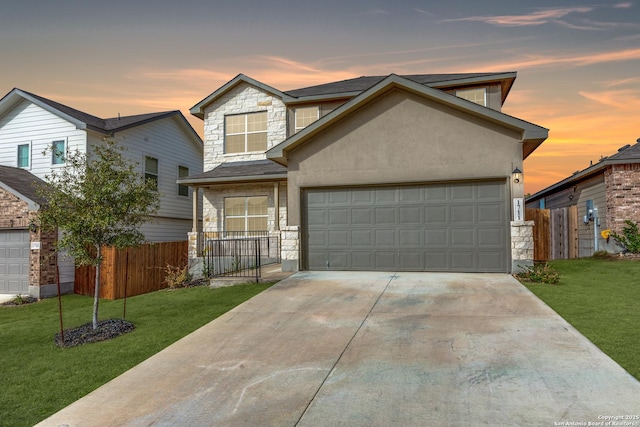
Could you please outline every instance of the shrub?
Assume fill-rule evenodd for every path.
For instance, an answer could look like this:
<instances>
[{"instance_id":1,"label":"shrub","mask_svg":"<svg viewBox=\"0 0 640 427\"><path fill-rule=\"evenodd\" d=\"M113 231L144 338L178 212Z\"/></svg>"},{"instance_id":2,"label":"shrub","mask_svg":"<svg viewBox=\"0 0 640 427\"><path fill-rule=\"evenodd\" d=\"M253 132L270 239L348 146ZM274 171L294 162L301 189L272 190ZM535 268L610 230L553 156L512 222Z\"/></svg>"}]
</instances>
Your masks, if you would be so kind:
<instances>
[{"instance_id":1,"label":"shrub","mask_svg":"<svg viewBox=\"0 0 640 427\"><path fill-rule=\"evenodd\" d=\"M165 281L170 288L178 288L185 287L191 283L192 279L192 275L190 274L188 266L181 267L179 266L172 266L168 264L165 269Z\"/></svg>"},{"instance_id":2,"label":"shrub","mask_svg":"<svg viewBox=\"0 0 640 427\"><path fill-rule=\"evenodd\" d=\"M515 275L518 280L534 283L538 283L557 284L560 278L559 272L554 269L547 263L539 263L532 266L524 266L524 271Z\"/></svg>"},{"instance_id":3,"label":"shrub","mask_svg":"<svg viewBox=\"0 0 640 427\"><path fill-rule=\"evenodd\" d=\"M626 225L623 229L621 235L613 231L610 234L617 242L624 246L627 251L633 253L640 253L640 232L637 224L630 220L625 220Z\"/></svg>"}]
</instances>

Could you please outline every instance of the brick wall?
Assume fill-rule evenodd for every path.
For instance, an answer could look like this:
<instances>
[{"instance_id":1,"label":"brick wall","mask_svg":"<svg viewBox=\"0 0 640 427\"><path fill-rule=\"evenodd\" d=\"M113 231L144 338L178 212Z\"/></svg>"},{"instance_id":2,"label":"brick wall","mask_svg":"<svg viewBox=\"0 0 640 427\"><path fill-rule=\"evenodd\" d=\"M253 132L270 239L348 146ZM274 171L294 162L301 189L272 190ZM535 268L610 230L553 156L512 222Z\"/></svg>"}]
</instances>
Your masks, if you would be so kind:
<instances>
[{"instance_id":1,"label":"brick wall","mask_svg":"<svg viewBox=\"0 0 640 427\"><path fill-rule=\"evenodd\" d=\"M617 232L621 232L625 225L624 220L631 220L635 222L640 222L640 164L621 164L607 167L605 171L606 199L606 225Z\"/></svg>"},{"instance_id":2,"label":"brick wall","mask_svg":"<svg viewBox=\"0 0 640 427\"><path fill-rule=\"evenodd\" d=\"M0 189L0 227L5 228L24 227L28 227L29 223L29 211L27 203L14 195L1 188Z\"/></svg>"},{"instance_id":3,"label":"brick wall","mask_svg":"<svg viewBox=\"0 0 640 427\"><path fill-rule=\"evenodd\" d=\"M56 258L54 250L54 246L57 239L57 232L43 232L38 228L34 231L30 231L30 242L40 242L40 249L31 249L29 257L30 266L29 285L37 287L56 283ZM27 229L31 223L35 223L37 211L30 211L27 202L10 193L5 190L0 188L0 229L5 228L10 228Z\"/></svg>"}]
</instances>

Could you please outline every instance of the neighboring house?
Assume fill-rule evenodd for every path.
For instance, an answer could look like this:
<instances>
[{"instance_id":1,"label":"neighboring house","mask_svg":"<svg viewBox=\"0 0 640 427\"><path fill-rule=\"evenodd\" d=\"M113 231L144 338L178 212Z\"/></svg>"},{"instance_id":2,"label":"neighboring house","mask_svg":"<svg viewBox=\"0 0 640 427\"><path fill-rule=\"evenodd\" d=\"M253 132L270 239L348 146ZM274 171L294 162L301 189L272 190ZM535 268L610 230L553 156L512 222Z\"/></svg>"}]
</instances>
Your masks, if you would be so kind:
<instances>
[{"instance_id":1,"label":"neighboring house","mask_svg":"<svg viewBox=\"0 0 640 427\"><path fill-rule=\"evenodd\" d=\"M46 252L47 243L40 240L39 231L29 233L29 225L34 228L32 217L41 202L28 187L30 181L41 182L48 175L65 164L64 155L60 156L55 152L68 153L75 150L90 154L92 146L99 143L105 138L111 138L127 149L124 155L138 164L140 174L156 180L161 197L158 214L140 228L150 242L176 241L184 240L187 232L192 229L193 195L188 187L175 183L178 178L202 172L202 140L179 111L172 111L102 119L20 89L14 89L0 100L0 163L4 172L0 177L0 241L4 242L4 250L14 254L21 253L22 267L26 258L25 245L31 248L31 275L26 286L28 273L13 260L9 268L12 272L11 285L0 282L0 293L28 293L38 297L56 295L54 272L34 273L39 268L35 251ZM58 262L65 293L73 289L73 261L61 256ZM3 265L0 260L0 277ZM21 180L16 184L14 177Z\"/></svg>"},{"instance_id":2,"label":"neighboring house","mask_svg":"<svg viewBox=\"0 0 640 427\"><path fill-rule=\"evenodd\" d=\"M617 252L621 249L612 238L604 239L599 231L609 229L621 233L626 220L640 222L640 141L632 146L628 145L620 148L617 153L601 159L596 163L526 198L526 209L554 209L577 205L578 219L578 257L591 257L596 249ZM588 216L591 208L591 217Z\"/></svg>"},{"instance_id":3,"label":"neighboring house","mask_svg":"<svg viewBox=\"0 0 640 427\"><path fill-rule=\"evenodd\" d=\"M523 160L547 138L549 130L500 112L517 74L513 72L501 73L483 73L363 77L284 92L240 74L191 108L191 113L204 120L204 172L178 181L203 192L203 229L190 233L190 258L197 259L204 232L221 231L248 232L263 231L281 236L283 270L344 270L510 272L532 261L531 224L521 220L523 181L512 178L513 172L522 170Z\"/></svg>"}]
</instances>

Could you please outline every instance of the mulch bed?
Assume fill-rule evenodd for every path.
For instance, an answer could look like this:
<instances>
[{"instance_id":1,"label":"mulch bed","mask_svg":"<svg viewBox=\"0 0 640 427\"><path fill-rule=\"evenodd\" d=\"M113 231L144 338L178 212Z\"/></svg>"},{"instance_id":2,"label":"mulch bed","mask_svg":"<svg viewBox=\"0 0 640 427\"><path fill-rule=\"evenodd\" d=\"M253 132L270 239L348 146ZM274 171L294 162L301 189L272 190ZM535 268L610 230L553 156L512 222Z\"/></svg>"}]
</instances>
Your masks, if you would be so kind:
<instances>
[{"instance_id":1,"label":"mulch bed","mask_svg":"<svg viewBox=\"0 0 640 427\"><path fill-rule=\"evenodd\" d=\"M17 297L9 301L4 302L0 305L7 306L19 306L34 303L39 301L39 299L29 296L25 296L27 297Z\"/></svg>"},{"instance_id":2,"label":"mulch bed","mask_svg":"<svg viewBox=\"0 0 640 427\"><path fill-rule=\"evenodd\" d=\"M62 342L60 333L56 334L55 339L56 346L65 347L70 347L107 340L114 338L134 330L135 326L130 322L123 319L109 319L98 322L98 327L95 331L91 322L75 328L69 329L64 331L64 342Z\"/></svg>"}]
</instances>

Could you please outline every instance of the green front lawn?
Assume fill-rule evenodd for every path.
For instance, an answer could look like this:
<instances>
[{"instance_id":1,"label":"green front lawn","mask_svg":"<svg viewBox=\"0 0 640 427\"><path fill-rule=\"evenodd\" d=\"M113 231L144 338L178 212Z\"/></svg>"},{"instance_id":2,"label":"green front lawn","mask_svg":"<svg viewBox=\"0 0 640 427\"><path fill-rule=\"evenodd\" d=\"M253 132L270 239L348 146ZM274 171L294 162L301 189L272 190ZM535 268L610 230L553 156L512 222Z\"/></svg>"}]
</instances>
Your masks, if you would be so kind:
<instances>
[{"instance_id":1,"label":"green front lawn","mask_svg":"<svg viewBox=\"0 0 640 427\"><path fill-rule=\"evenodd\" d=\"M108 341L63 349L54 345L54 336L59 330L58 305L57 299L49 299L23 306L0 306L0 426L30 426L49 416L181 338L267 288L272 284L249 284L232 287L215 289L199 287L149 293L127 299L126 318L137 326L134 331ZM91 321L93 298L76 295L63 296L64 329L75 327ZM112 301L102 300L100 304L99 319L122 318L124 300Z\"/></svg>"},{"instance_id":2,"label":"green front lawn","mask_svg":"<svg viewBox=\"0 0 640 427\"><path fill-rule=\"evenodd\" d=\"M640 340L638 336L640 329L640 261L616 260L608 260L586 258L580 259L551 261L550 265L560 273L560 281L557 285L541 284L525 284L529 289L567 321L636 378L640 380Z\"/></svg>"}]
</instances>

